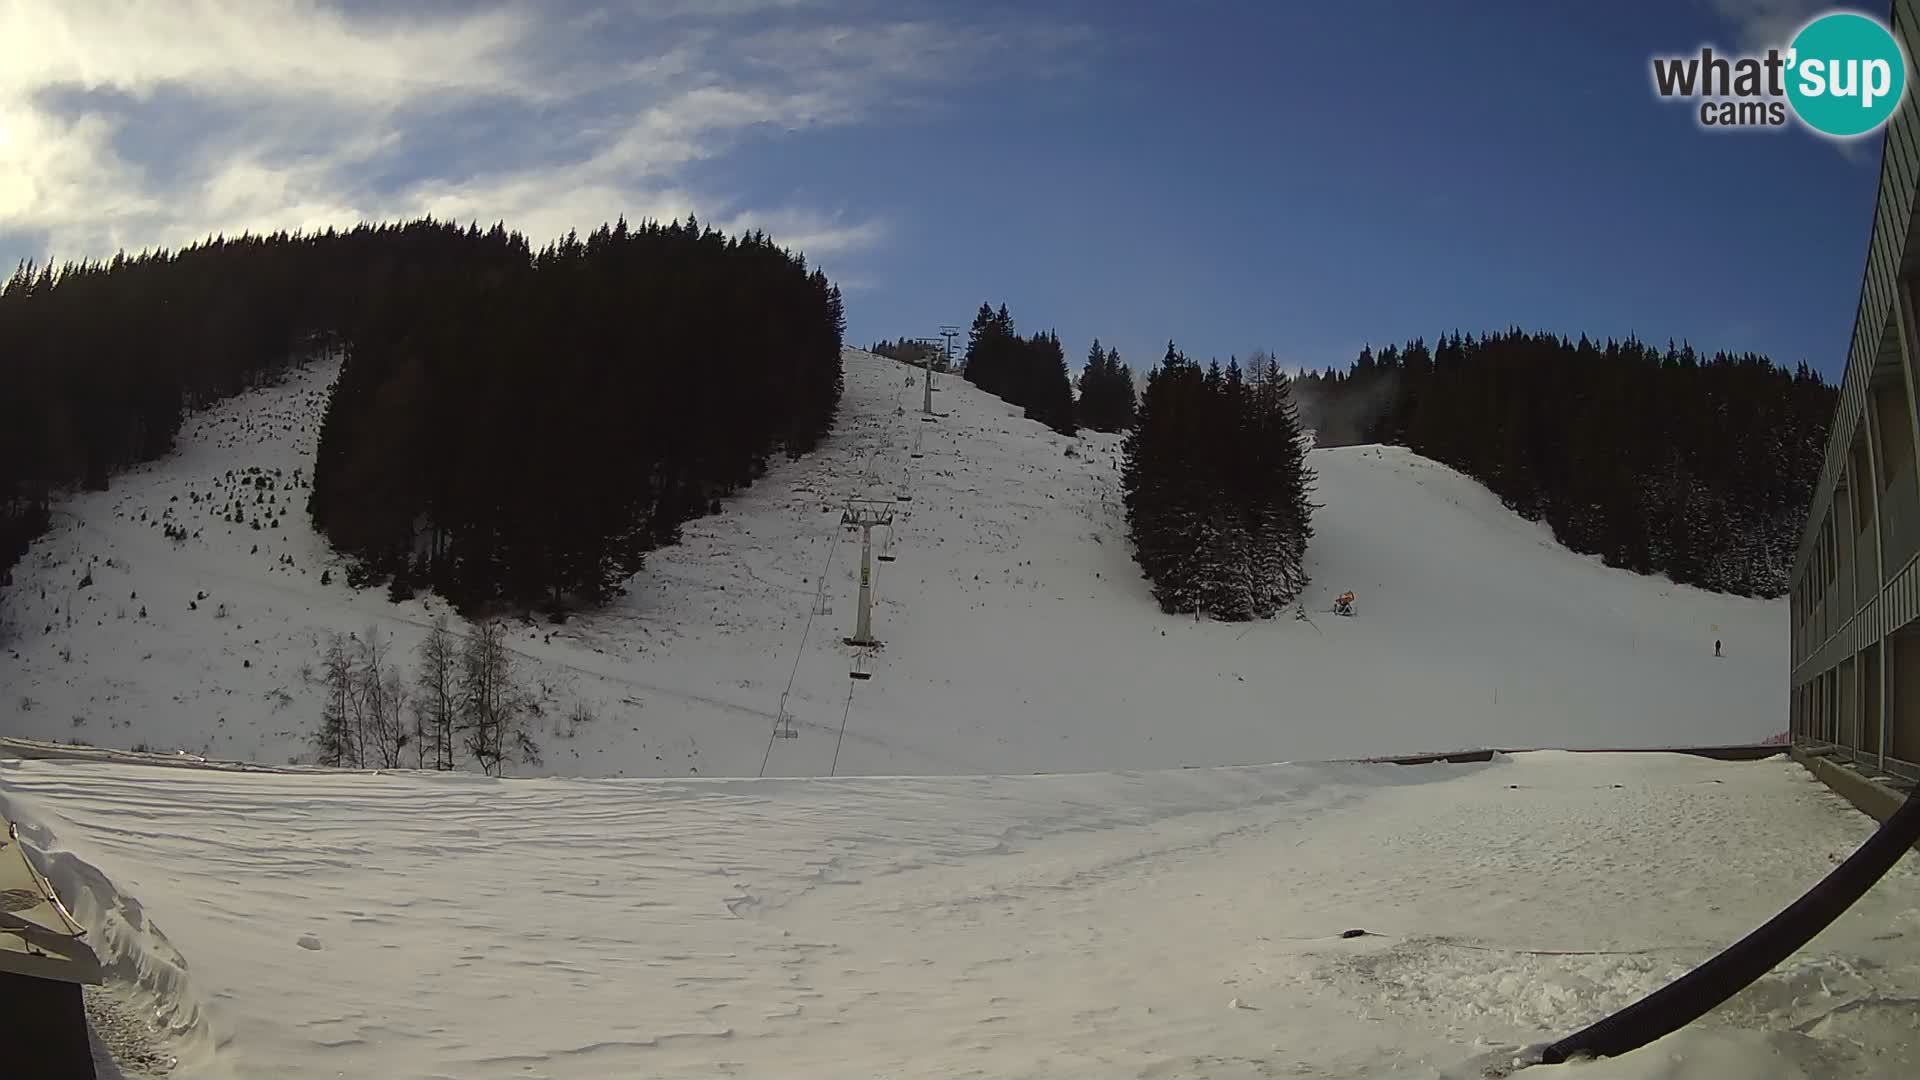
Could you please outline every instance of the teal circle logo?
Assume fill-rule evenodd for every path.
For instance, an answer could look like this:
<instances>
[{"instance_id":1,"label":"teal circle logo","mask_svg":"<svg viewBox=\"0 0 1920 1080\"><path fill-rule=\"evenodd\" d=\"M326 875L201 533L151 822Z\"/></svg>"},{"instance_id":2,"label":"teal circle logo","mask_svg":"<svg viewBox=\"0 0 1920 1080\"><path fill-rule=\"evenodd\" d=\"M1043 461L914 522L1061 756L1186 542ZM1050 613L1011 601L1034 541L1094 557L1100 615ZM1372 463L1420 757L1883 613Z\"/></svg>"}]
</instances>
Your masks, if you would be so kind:
<instances>
[{"instance_id":1,"label":"teal circle logo","mask_svg":"<svg viewBox=\"0 0 1920 1080\"><path fill-rule=\"evenodd\" d=\"M1906 81L1906 61L1900 45L1887 29L1870 17L1848 12L1836 12L1816 19L1806 25L1792 41L1788 53L1787 96L1797 116L1814 130L1832 137L1852 137L1875 131L1891 117L1903 98Z\"/></svg>"}]
</instances>

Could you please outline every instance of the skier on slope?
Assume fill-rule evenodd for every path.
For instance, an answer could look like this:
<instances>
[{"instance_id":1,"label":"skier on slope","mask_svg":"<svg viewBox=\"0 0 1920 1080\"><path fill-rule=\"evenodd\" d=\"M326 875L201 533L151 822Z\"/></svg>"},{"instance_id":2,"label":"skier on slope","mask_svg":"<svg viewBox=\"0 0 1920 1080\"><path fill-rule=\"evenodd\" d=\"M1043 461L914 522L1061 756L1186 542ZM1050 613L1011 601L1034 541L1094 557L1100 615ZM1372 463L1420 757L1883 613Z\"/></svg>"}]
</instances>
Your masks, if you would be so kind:
<instances>
[{"instance_id":1,"label":"skier on slope","mask_svg":"<svg viewBox=\"0 0 1920 1080\"><path fill-rule=\"evenodd\" d=\"M1338 614L1349 616L1353 615L1352 606L1355 596L1353 590L1348 590L1335 599L1334 611Z\"/></svg>"}]
</instances>

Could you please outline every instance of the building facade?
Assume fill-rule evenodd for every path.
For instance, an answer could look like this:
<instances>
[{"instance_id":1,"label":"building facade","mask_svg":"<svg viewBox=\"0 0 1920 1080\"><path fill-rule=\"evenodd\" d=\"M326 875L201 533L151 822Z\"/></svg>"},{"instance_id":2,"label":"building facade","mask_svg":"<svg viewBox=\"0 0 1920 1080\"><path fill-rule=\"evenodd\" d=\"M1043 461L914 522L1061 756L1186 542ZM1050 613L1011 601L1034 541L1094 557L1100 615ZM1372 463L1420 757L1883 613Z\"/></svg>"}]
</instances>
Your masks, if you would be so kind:
<instances>
[{"instance_id":1,"label":"building facade","mask_svg":"<svg viewBox=\"0 0 1920 1080\"><path fill-rule=\"evenodd\" d=\"M1910 96L1884 130L1880 182L1861 297L1823 467L1794 565L1791 593L1791 729L1795 743L1853 760L1863 767L1920 781L1920 559L1920 466L1920 408L1916 407L1920 360L1920 230L1915 229L1915 192L1920 189L1920 138ZM1920 4L1900 0L1892 5L1891 24L1911 59L1920 40Z\"/></svg>"}]
</instances>

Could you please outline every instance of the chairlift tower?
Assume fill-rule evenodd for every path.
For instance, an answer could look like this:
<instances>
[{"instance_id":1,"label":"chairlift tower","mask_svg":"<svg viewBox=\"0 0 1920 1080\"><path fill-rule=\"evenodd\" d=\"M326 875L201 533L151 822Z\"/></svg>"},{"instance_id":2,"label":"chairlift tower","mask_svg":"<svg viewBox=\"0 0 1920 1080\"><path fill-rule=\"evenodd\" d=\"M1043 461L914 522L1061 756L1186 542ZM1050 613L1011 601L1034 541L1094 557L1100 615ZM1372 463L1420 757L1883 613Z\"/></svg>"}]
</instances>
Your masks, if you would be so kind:
<instances>
[{"instance_id":1,"label":"chairlift tower","mask_svg":"<svg viewBox=\"0 0 1920 1080\"><path fill-rule=\"evenodd\" d=\"M953 341L960 331L960 327L953 325L942 325L940 329L941 335L945 340L945 354L946 370L950 372L953 370Z\"/></svg>"},{"instance_id":2,"label":"chairlift tower","mask_svg":"<svg viewBox=\"0 0 1920 1080\"><path fill-rule=\"evenodd\" d=\"M872 530L878 526L891 526L894 514L892 500L864 499L850 499L843 513L842 524L851 527L859 527L863 533L856 628L853 636L845 639L847 644L859 647L880 645L871 632Z\"/></svg>"},{"instance_id":3,"label":"chairlift tower","mask_svg":"<svg viewBox=\"0 0 1920 1080\"><path fill-rule=\"evenodd\" d=\"M915 341L923 346L921 353L923 360L923 417L935 416L932 403L933 381L932 357L935 343L933 338L919 338Z\"/></svg>"}]
</instances>

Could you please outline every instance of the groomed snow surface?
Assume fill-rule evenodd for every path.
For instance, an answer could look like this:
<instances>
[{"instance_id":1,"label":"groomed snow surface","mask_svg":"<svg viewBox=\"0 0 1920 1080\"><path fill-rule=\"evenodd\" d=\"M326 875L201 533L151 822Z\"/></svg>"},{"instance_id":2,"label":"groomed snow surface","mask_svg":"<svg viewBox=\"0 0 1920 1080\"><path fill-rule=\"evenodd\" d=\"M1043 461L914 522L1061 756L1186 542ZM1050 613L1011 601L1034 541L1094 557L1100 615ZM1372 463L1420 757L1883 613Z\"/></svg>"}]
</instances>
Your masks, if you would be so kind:
<instances>
[{"instance_id":1,"label":"groomed snow surface","mask_svg":"<svg viewBox=\"0 0 1920 1080\"><path fill-rule=\"evenodd\" d=\"M955 377L937 380L938 422L921 422L918 371L850 349L841 419L824 448L800 461L776 460L769 475L657 554L611 609L561 625L518 624L512 637L524 677L540 698L545 765L514 773L601 776L911 774L1123 769L1333 759L1489 746L1611 748L1757 741L1786 728L1786 604L1729 597L1613 570L1567 551L1467 477L1399 448L1353 447L1310 454L1318 478L1306 620L1226 625L1165 616L1154 606L1125 541L1115 436L1060 437ZM318 419L333 368L318 363L188 420L177 454L66 501L0 596L0 734L281 764L309 756L322 696L312 683L325 633L382 627L408 662L439 602L389 603L383 589L355 592L304 514ZM860 543L838 524L846 497L902 495L893 536L877 529L875 631L886 647L862 659L841 641L853 631ZM783 696L800 738L771 742ZM1355 618L1329 615L1332 596L1357 591ZM596 719L577 728L563 718L584 702ZM163 534L175 522L190 536L177 544ZM237 497L243 524L220 518Z\"/></svg>"},{"instance_id":2,"label":"groomed snow surface","mask_svg":"<svg viewBox=\"0 0 1920 1080\"><path fill-rule=\"evenodd\" d=\"M491 780L471 775L259 773L55 761L0 763L0 796L124 975L158 990L135 998L174 1025L179 1077L1359 1077L1469 1076L1507 1047L1559 1037L1671 979L1780 909L1867 836L1872 824L1790 762L1721 763L1676 755L1536 752L1476 765L1293 765L1052 776L709 780ZM1623 1059L1527 1072L1585 1078L1915 1076L1920 1057L1920 857L1910 856L1831 930L1701 1024Z\"/></svg>"}]
</instances>

